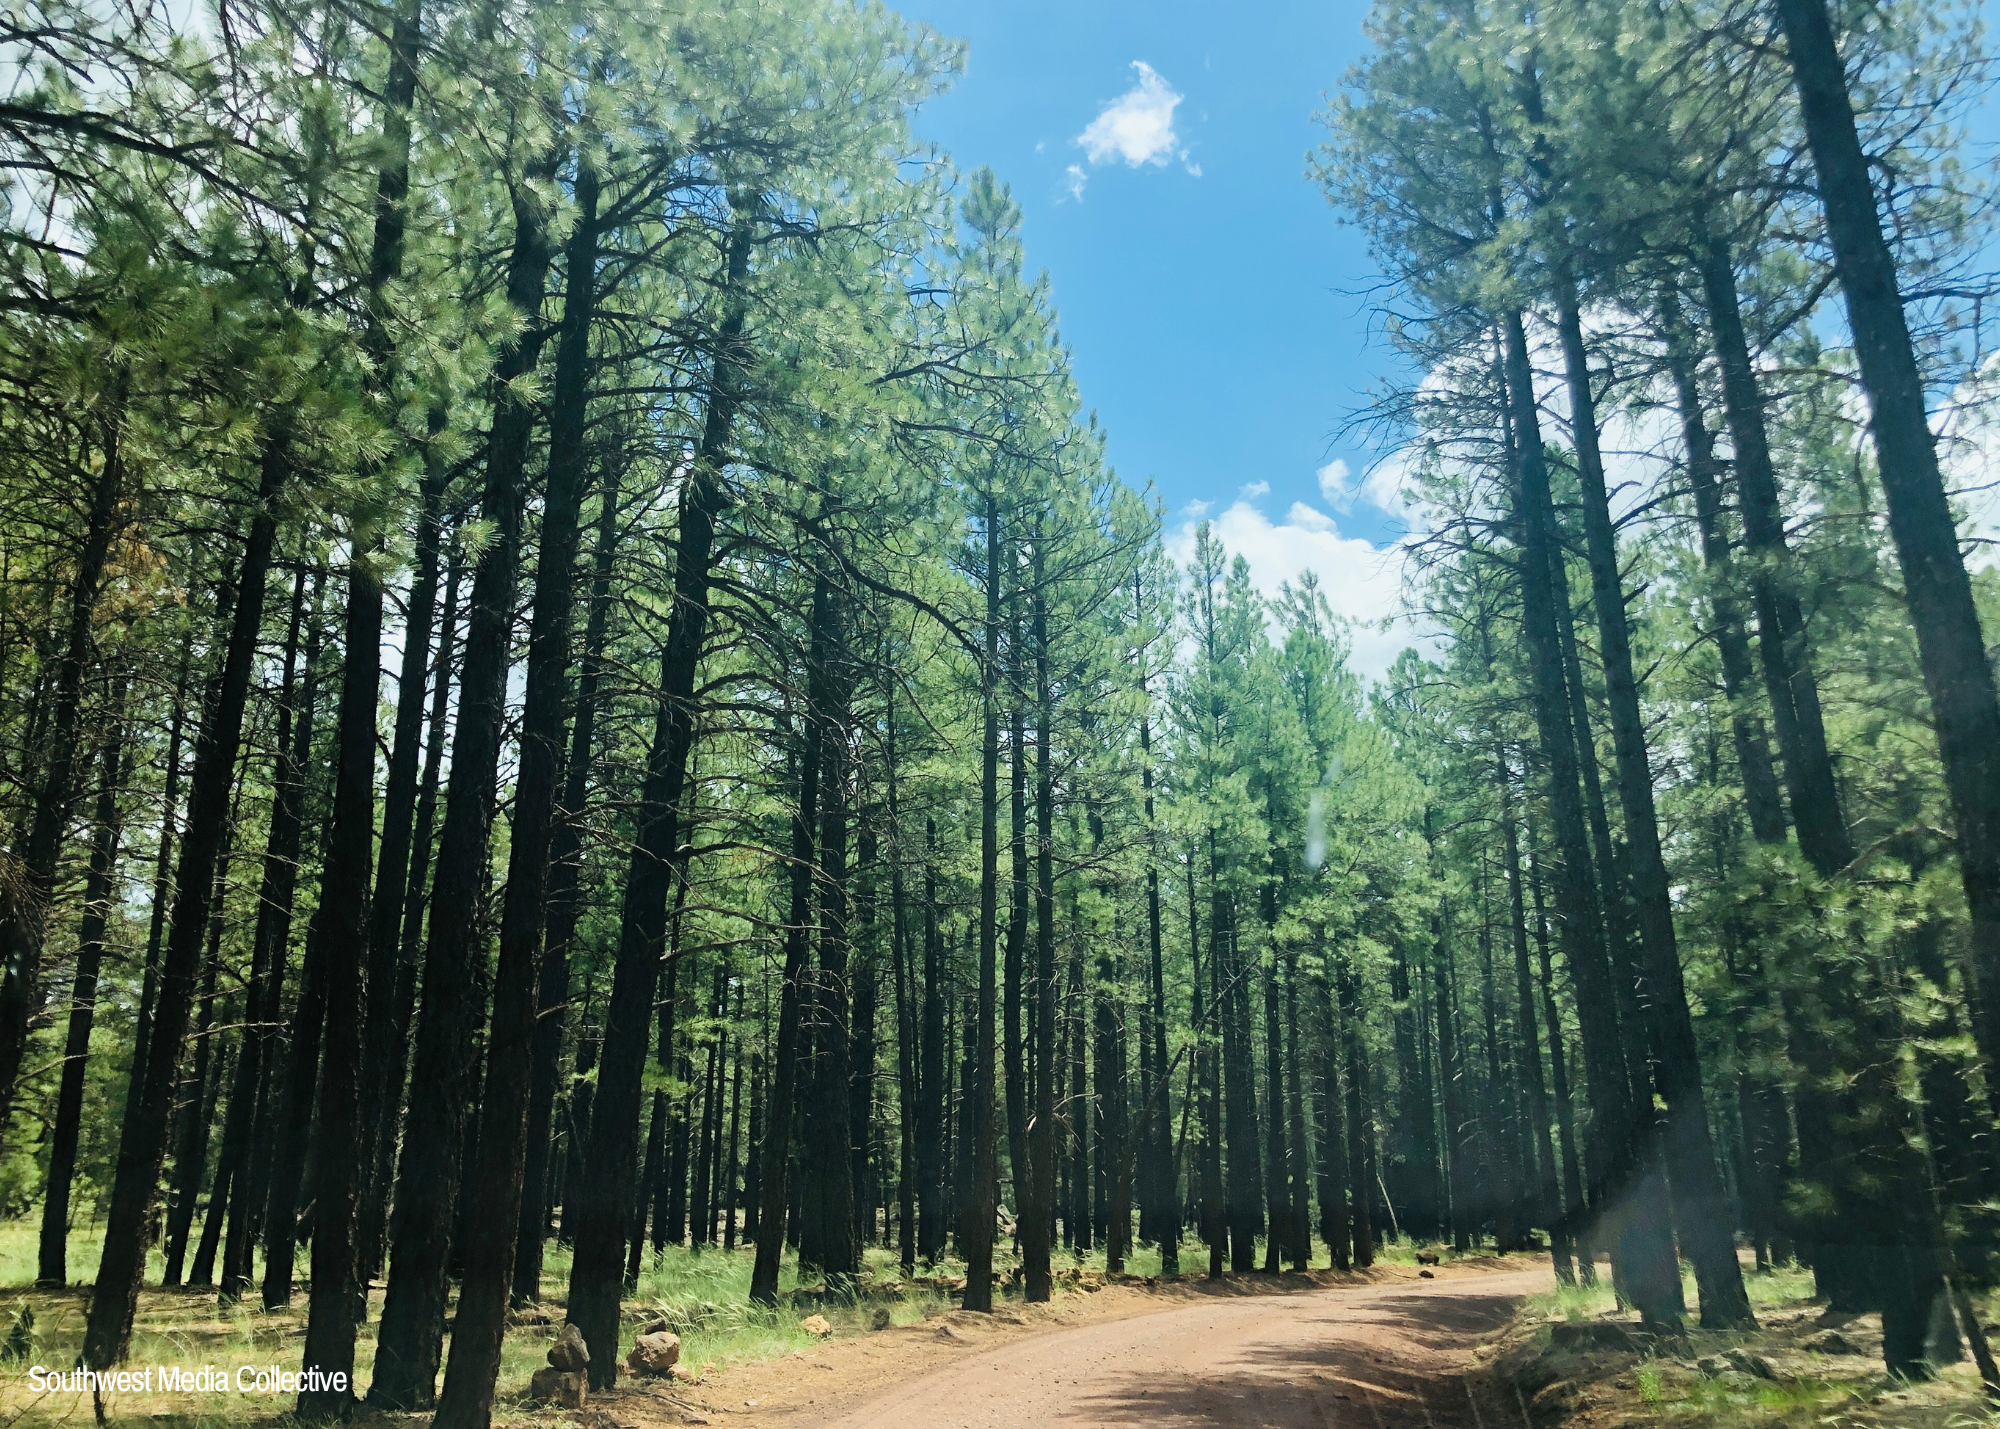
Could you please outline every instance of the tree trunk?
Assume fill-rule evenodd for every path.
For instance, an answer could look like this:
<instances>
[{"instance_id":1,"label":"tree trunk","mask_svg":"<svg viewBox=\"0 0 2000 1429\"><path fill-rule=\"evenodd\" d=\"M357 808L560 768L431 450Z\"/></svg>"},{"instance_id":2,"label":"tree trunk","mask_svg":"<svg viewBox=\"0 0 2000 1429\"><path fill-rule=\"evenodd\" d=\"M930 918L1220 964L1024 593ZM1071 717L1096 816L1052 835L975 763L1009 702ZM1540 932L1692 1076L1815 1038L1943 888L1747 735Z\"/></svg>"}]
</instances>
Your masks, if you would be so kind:
<instances>
[{"instance_id":1,"label":"tree trunk","mask_svg":"<svg viewBox=\"0 0 2000 1429\"><path fill-rule=\"evenodd\" d=\"M84 891L84 905L75 970L72 979L62 1067L52 1130L39 1244L37 1285L65 1286L69 1207L81 1130L86 1072L107 923L114 891L114 875L121 830L117 796L129 771L124 725L125 677L121 672L111 704L110 727L102 746L103 772L94 812L94 833Z\"/></svg>"},{"instance_id":2,"label":"tree trunk","mask_svg":"<svg viewBox=\"0 0 2000 1429\"><path fill-rule=\"evenodd\" d=\"M1552 1262L1558 1281L1573 1284L1572 1249L1563 1212L1542 1063L1529 950L1518 828L1514 812L1512 777L1502 751L1497 770L1502 798L1503 853L1508 891L1517 1002L1519 1080L1525 1091L1535 1160L1541 1174L1526 1200L1538 1224L1548 1229Z\"/></svg>"},{"instance_id":3,"label":"tree trunk","mask_svg":"<svg viewBox=\"0 0 2000 1429\"><path fill-rule=\"evenodd\" d=\"M801 732L797 804L792 821L789 913L785 933L785 957L772 1082L759 1155L762 1195L751 1296L754 1303L774 1306L788 1220L789 1160L805 981L808 975L812 910L812 884L815 872L820 764L823 747L816 728L810 724ZM808 705L812 705L812 685L823 679L816 659L809 675ZM815 599L814 626L821 620L820 600Z\"/></svg>"},{"instance_id":4,"label":"tree trunk","mask_svg":"<svg viewBox=\"0 0 2000 1429\"><path fill-rule=\"evenodd\" d=\"M855 1194L850 1146L850 1034L848 828L850 762L849 662L846 647L846 614L843 594L824 576L815 584L815 675L821 673L819 692L809 716L814 736L822 741L820 792L818 963L812 978L812 1073L803 1107L801 1263L823 1271L828 1290L850 1286L861 1265L854 1233Z\"/></svg>"},{"instance_id":5,"label":"tree trunk","mask_svg":"<svg viewBox=\"0 0 2000 1429\"><path fill-rule=\"evenodd\" d=\"M944 950L938 922L936 820L926 818L922 937L924 962L920 1036L919 1108L916 1152L918 1185L918 1255L928 1265L934 1265L944 1249L949 1221L946 1203L948 1090L948 1050L945 1023Z\"/></svg>"},{"instance_id":6,"label":"tree trunk","mask_svg":"<svg viewBox=\"0 0 2000 1429\"><path fill-rule=\"evenodd\" d=\"M1525 333L1518 311L1504 319L1504 361L1514 474L1520 586L1537 725L1549 779L1548 801L1559 858L1555 888L1564 951L1576 983L1593 1117L1589 1167L1597 1190L1591 1206L1617 1205L1629 1184L1650 1185L1635 1178L1640 1162L1627 1068L1616 1019L1617 993L1609 964L1578 786L1579 766L1555 607L1561 568ZM1665 1324L1679 1323L1681 1308L1678 1271L1668 1242L1655 1231L1662 1214L1643 1193L1629 1203L1626 1214L1648 1233L1634 1243L1640 1263L1625 1265L1626 1284L1644 1319Z\"/></svg>"},{"instance_id":7,"label":"tree trunk","mask_svg":"<svg viewBox=\"0 0 2000 1429\"><path fill-rule=\"evenodd\" d=\"M549 458L545 482L509 845L509 860L495 974L485 1097L480 1112L480 1164L471 1170L492 1208L472 1223L436 1429L485 1429L490 1420L517 1246L528 1137L528 1119L549 859L567 727L568 674L580 510L586 484L585 449L590 332L596 297L598 249L598 179L588 154L579 159L574 192L577 212L567 245L564 309L558 338L550 414Z\"/></svg>"},{"instance_id":8,"label":"tree trunk","mask_svg":"<svg viewBox=\"0 0 2000 1429\"><path fill-rule=\"evenodd\" d=\"M546 901L548 910L533 1043L521 1214L514 1262L513 1299L517 1307L539 1301L550 1195L552 1135L564 1028L570 996L569 958L578 915L578 885L582 860L582 819L588 791L610 605L610 590L618 538L620 469L615 459L606 462L600 489L592 583L560 816L552 832Z\"/></svg>"},{"instance_id":9,"label":"tree trunk","mask_svg":"<svg viewBox=\"0 0 2000 1429\"><path fill-rule=\"evenodd\" d=\"M306 617L306 572L302 565L296 578L286 642L274 745L273 798L261 875L243 1044L224 1134L224 1160L235 1157L240 1177L231 1198L220 1285L222 1302L234 1302L250 1284L258 1222L269 1186L271 1157L265 1144L279 1140L270 1127L278 1075L283 984L290 951L290 933L304 823L305 772L311 767L312 702L318 690L314 670L321 640L318 579L311 596L311 626L305 637L305 679L301 698L298 677L301 626Z\"/></svg>"},{"instance_id":10,"label":"tree trunk","mask_svg":"<svg viewBox=\"0 0 2000 1429\"><path fill-rule=\"evenodd\" d=\"M2000 1066L2000 707L1926 412L1924 388L1901 300L1893 257L1883 235L1871 174L1857 134L1843 67L1823 0L1773 0L1785 33L1864 386L1869 396L1878 464L1956 823L1961 872L1971 918L1978 1038L1988 1069Z\"/></svg>"},{"instance_id":11,"label":"tree trunk","mask_svg":"<svg viewBox=\"0 0 2000 1429\"><path fill-rule=\"evenodd\" d=\"M40 969L46 909L53 892L79 764L88 764L87 753L79 760L78 737L85 675L93 659L94 614L100 584L112 545L124 523L120 499L125 473L122 449L122 392L109 395L113 411L103 421L101 463L91 490L85 526L67 591L67 627L55 669L47 733L41 744L48 752L47 767L36 793L25 839L19 840L21 891L0 909L0 1065L0 1130L7 1125L32 1023L41 1011Z\"/></svg>"},{"instance_id":12,"label":"tree trunk","mask_svg":"<svg viewBox=\"0 0 2000 1429\"><path fill-rule=\"evenodd\" d=\"M1321 946L1321 972L1316 975L1321 1028L1316 1086L1316 1110L1320 1128L1318 1147L1318 1176L1322 1235L1328 1244L1334 1269L1348 1271L1352 1262L1346 1122L1340 1073L1341 1045L1340 1019L1335 1008L1323 928L1315 931Z\"/></svg>"},{"instance_id":13,"label":"tree trunk","mask_svg":"<svg viewBox=\"0 0 2000 1429\"><path fill-rule=\"evenodd\" d=\"M447 418L442 406L434 404L429 415L431 444L420 489L414 569L404 623L398 700L383 809L380 856L366 928L366 1014L360 1058L357 1126L355 1266L364 1315L367 1284L381 1266L383 1204L388 1190L377 1173L379 1140L394 1120L384 1107L392 1060L400 1056L402 1029L395 1026L394 1003L401 949L400 930L417 776L417 744L422 725L424 680L436 594L438 538L447 468L434 446ZM382 99L382 161L377 177L363 347L371 359L367 390L379 400L388 394L395 372L395 346L388 318L388 287L403 275L411 137L409 113L417 82L422 34L422 0L397 0L388 41L388 69Z\"/></svg>"},{"instance_id":14,"label":"tree trunk","mask_svg":"<svg viewBox=\"0 0 2000 1429\"><path fill-rule=\"evenodd\" d=\"M885 774L888 798L892 953L897 1035L899 1155L898 1164L898 1219L897 1240L900 1268L905 1281L914 1277L917 1252L916 1226L919 1188L922 1184L919 1126L926 1103L918 1071L920 1052L915 974L909 941L906 876L904 870L894 695L895 679L884 681ZM739 1096L743 1058L738 1052ZM735 1122L732 1114L732 1146Z\"/></svg>"},{"instance_id":15,"label":"tree trunk","mask_svg":"<svg viewBox=\"0 0 2000 1429\"><path fill-rule=\"evenodd\" d=\"M1722 499L1714 441L1704 419L1701 395L1679 322L1677 303L1663 301L1668 362L1675 386L1686 457L1686 472L1694 498L1705 567L1712 583L1709 600L1745 803L1754 836L1762 843L1783 843L1786 829L1785 811L1763 721L1750 702L1754 686L1753 662L1736 595L1728 535L1723 524Z\"/></svg>"},{"instance_id":16,"label":"tree trunk","mask_svg":"<svg viewBox=\"0 0 2000 1429\"><path fill-rule=\"evenodd\" d=\"M335 725L336 764L330 829L324 851L320 898L326 1008L318 1095L314 1121L312 1275L303 1368L318 1372L320 1388L301 1390L297 1406L301 1417L322 1418L343 1414L355 1401L353 1386L357 1321L365 1310L365 1287L358 1305L354 1280L356 1203L373 1147L362 1133L361 1064L367 1004L368 900L373 881L374 785L384 592L372 557L380 538L357 518L352 525L344 633L342 684Z\"/></svg>"},{"instance_id":17,"label":"tree trunk","mask_svg":"<svg viewBox=\"0 0 2000 1429\"><path fill-rule=\"evenodd\" d=\"M160 970L159 989L144 1066L135 1070L108 1213L98 1276L87 1319L82 1358L87 1367L103 1371L121 1361L127 1352L146 1258L146 1233L167 1140L171 1100L188 1024L200 958L214 900L217 863L228 833L231 786L265 601L265 585L276 533L276 502L291 472L288 438L280 432L266 436L258 493L240 567L224 664L198 738L187 829L181 848L172 925Z\"/></svg>"},{"instance_id":18,"label":"tree trunk","mask_svg":"<svg viewBox=\"0 0 2000 1429\"><path fill-rule=\"evenodd\" d=\"M1574 290L1566 268L1558 276L1558 330L1564 354L1583 501L1586 540L1617 763L1619 792L1629 850L1646 983L1644 999L1658 1056L1657 1087L1666 1104L1662 1143L1678 1211L1681 1248L1696 1269L1703 1328L1736 1328L1755 1325L1734 1248L1726 1197L1717 1168L1702 1086L1699 1052L1683 978L1672 914L1670 884L1659 835L1652 776L1631 653L1626 604L1597 431L1593 389Z\"/></svg>"},{"instance_id":19,"label":"tree trunk","mask_svg":"<svg viewBox=\"0 0 2000 1429\"><path fill-rule=\"evenodd\" d=\"M1741 319L1732 256L1726 241L1700 234L1697 255L1731 437L1745 546L1756 559L1751 584L1767 684L1801 851L1822 877L1829 877L1853 862L1854 850L1840 806L1800 601L1792 586L1781 501L1768 444L1762 398Z\"/></svg>"},{"instance_id":20,"label":"tree trunk","mask_svg":"<svg viewBox=\"0 0 2000 1429\"><path fill-rule=\"evenodd\" d=\"M442 1343L455 1210L471 1098L472 1050L481 1010L475 995L476 932L486 892L492 812L497 783L525 495L525 462L535 415L513 384L535 370L542 341L538 318L552 253L543 203L525 180L515 188L515 240L507 271L507 302L525 324L519 337L503 349L495 368L482 515L492 528L475 570L441 842L437 858L404 1142L397 1173L389 1275L368 1402L380 1409L408 1411L432 1404Z\"/></svg>"},{"instance_id":21,"label":"tree trunk","mask_svg":"<svg viewBox=\"0 0 2000 1429\"><path fill-rule=\"evenodd\" d=\"M607 1387L615 1370L625 1204L632 1193L637 1127L652 1005L671 885L686 874L680 809L696 727L695 678L706 636L716 524L729 502L723 476L737 410L743 398L740 375L747 307L744 291L753 234L749 214L738 212L728 242L720 322L703 430L681 493L672 611L661 663L658 710L638 816L637 835L628 867L589 1150L593 1175L577 1198L578 1222L567 1313L592 1347L592 1386Z\"/></svg>"}]
</instances>

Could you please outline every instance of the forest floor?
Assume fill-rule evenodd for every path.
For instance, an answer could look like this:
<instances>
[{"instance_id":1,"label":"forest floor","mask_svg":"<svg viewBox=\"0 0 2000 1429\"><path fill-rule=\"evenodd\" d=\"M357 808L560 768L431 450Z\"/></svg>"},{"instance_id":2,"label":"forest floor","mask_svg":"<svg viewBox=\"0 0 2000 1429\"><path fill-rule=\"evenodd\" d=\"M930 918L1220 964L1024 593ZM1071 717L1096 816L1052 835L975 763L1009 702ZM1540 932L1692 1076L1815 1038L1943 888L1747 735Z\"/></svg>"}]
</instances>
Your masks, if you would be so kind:
<instances>
[{"instance_id":1,"label":"forest floor","mask_svg":"<svg viewBox=\"0 0 2000 1429\"><path fill-rule=\"evenodd\" d=\"M1677 1340L1655 1340L1639 1334L1635 1316L1616 1314L1610 1286L1562 1288L1527 1298L1504 1332L1474 1349L1474 1358L1511 1413L1499 1421L1533 1429L1624 1429L1660 1425L1731 1429L1989 1429L2000 1419L1985 1401L1970 1356L1942 1365L1935 1380L1920 1384L1890 1379L1882 1368L1880 1316L1830 1313L1814 1297L1811 1273L1797 1268L1754 1274L1746 1262L1746 1282L1760 1324L1753 1333L1689 1331Z\"/></svg>"},{"instance_id":2,"label":"forest floor","mask_svg":"<svg viewBox=\"0 0 2000 1429\"><path fill-rule=\"evenodd\" d=\"M1660 1424L1742 1429L1982 1429L1992 1425L1969 1365L1951 1365L1929 1386L1892 1384L1880 1373L1878 1321L1822 1316L1800 1271L1750 1278L1762 1329L1749 1337L1696 1333L1669 1345L1633 1338L1634 1324L1615 1314L1609 1287L1559 1290L1542 1258L1453 1255L1423 1279L1407 1245L1392 1245L1370 1272L1203 1277L1201 1247L1184 1247L1185 1277L1158 1277L1158 1251L1142 1247L1127 1276L1106 1276L1101 1255L1063 1264L1053 1303L1025 1306L1015 1284L990 1317L953 1308L957 1265L905 1282L891 1252L871 1247L860 1301L833 1304L789 1279L777 1310L747 1306L751 1252L671 1250L649 1265L627 1307L627 1343L642 1325L665 1320L682 1335L682 1377L658 1382L627 1379L580 1410L534 1405L524 1394L560 1320L567 1254L551 1252L542 1313L517 1315L506 1340L495 1424L522 1429L668 1429L694 1423L741 1429L973 1429L1042 1425L1265 1425L1291 1429L1624 1429ZM298 1367L308 1298L302 1287L289 1308L267 1313L254 1300L219 1308L213 1290L144 1291L131 1365ZM0 1370L0 1426L91 1423L89 1395L32 1393L29 1367L67 1368L80 1340L86 1290L31 1290L33 1230L0 1223L0 1288L0 1314L0 1339L32 1308L32 1347ZM285 1425L291 1396L225 1392L123 1394L105 1405L113 1421L176 1429ZM429 1417L360 1413L360 1429L415 1429ZM368 1383L380 1285L358 1347L360 1384ZM85 1281L95 1245L72 1246L72 1276ZM815 1312L830 1322L824 1339L801 1324Z\"/></svg>"}]
</instances>

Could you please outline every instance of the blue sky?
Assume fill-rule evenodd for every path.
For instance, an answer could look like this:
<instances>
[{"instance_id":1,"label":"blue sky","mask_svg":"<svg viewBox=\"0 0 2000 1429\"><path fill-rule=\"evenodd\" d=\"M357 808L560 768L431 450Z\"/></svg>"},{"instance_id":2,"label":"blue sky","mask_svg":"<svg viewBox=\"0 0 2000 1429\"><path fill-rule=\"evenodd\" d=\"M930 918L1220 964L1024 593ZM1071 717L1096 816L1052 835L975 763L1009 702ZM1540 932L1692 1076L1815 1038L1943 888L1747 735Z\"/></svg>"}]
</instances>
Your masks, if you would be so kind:
<instances>
[{"instance_id":1,"label":"blue sky","mask_svg":"<svg viewBox=\"0 0 2000 1429\"><path fill-rule=\"evenodd\" d=\"M1205 502L1232 546L1245 551L1267 589L1309 563L1343 586L1352 615L1386 614L1395 576L1363 543L1392 543L1401 524L1351 489L1369 464L1366 444L1339 431L1391 357L1370 339L1365 289L1371 271L1364 245L1305 176L1306 155L1321 133L1312 116L1362 48L1363 3L1134 4L1116 0L904 0L902 12L969 43L968 68L955 87L919 113L918 132L945 147L962 167L989 164L1021 203L1029 264L1047 270L1084 399L1108 428L1111 461L1130 485L1153 483L1168 506L1170 543ZM1337 462L1329 476L1338 501L1322 490L1320 472ZM1287 521L1295 502L1318 514Z\"/></svg>"},{"instance_id":2,"label":"blue sky","mask_svg":"<svg viewBox=\"0 0 2000 1429\"><path fill-rule=\"evenodd\" d=\"M1267 592L1308 566L1319 573L1338 611L1362 623L1398 609L1402 520L1372 500L1363 481L1374 460L1366 435L1342 432L1395 357L1373 334L1368 311L1373 268L1363 242L1304 175L1308 153L1323 136L1313 117L1363 50L1366 0L1241 0L1228 6L1208 0L899 0L897 9L969 44L966 74L918 115L917 132L947 149L962 168L990 165L1021 203L1029 264L1047 269L1084 400L1103 420L1117 473L1136 488L1152 483L1166 503L1168 551L1185 558L1194 520L1206 513ZM1355 665L1378 674L1416 631L1355 630ZM1975 139L1990 154L2000 117L1991 101L1973 123ZM1393 506L1395 481L1384 472L1375 493ZM2000 0L1980 0L1990 23Z\"/></svg>"}]
</instances>

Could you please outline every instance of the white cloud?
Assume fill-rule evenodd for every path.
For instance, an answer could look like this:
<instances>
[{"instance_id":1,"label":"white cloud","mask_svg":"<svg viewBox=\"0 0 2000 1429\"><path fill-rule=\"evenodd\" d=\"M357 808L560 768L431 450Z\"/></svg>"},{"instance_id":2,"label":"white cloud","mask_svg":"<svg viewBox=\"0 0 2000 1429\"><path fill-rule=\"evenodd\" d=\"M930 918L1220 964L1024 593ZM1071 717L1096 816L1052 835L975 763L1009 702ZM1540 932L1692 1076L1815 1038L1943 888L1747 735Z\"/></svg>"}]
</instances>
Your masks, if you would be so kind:
<instances>
[{"instance_id":1,"label":"white cloud","mask_svg":"<svg viewBox=\"0 0 2000 1429\"><path fill-rule=\"evenodd\" d=\"M1329 532L1335 530L1335 525L1328 516L1301 502L1294 502L1286 514L1286 523L1314 532Z\"/></svg>"},{"instance_id":2,"label":"white cloud","mask_svg":"<svg viewBox=\"0 0 2000 1429\"><path fill-rule=\"evenodd\" d=\"M1307 569L1314 571L1333 610L1351 621L1351 667L1365 678L1382 678L1401 650L1415 644L1429 649L1435 643L1422 638L1402 609L1401 595L1404 549L1400 544L1378 549L1366 540L1343 536L1329 517L1301 503L1294 504L1283 523L1274 523L1246 501L1239 500L1212 520L1213 533L1233 558L1240 553L1249 563L1253 587L1273 598L1283 582L1294 581ZM1168 554L1183 566L1191 559L1199 516L1196 512L1167 535Z\"/></svg>"},{"instance_id":3,"label":"white cloud","mask_svg":"<svg viewBox=\"0 0 2000 1429\"><path fill-rule=\"evenodd\" d=\"M1346 484L1350 475L1348 464L1343 459L1336 459L1317 469L1318 484L1323 497L1340 510L1351 504L1352 494Z\"/></svg>"},{"instance_id":4,"label":"white cloud","mask_svg":"<svg viewBox=\"0 0 2000 1429\"><path fill-rule=\"evenodd\" d=\"M1087 182L1087 174L1082 166L1073 164L1066 169L1066 186L1072 198L1081 201Z\"/></svg>"},{"instance_id":5,"label":"white cloud","mask_svg":"<svg viewBox=\"0 0 2000 1429\"><path fill-rule=\"evenodd\" d=\"M1260 480L1244 486L1241 490L1241 497L1248 499L1255 499L1269 494L1270 486L1268 482Z\"/></svg>"},{"instance_id":6,"label":"white cloud","mask_svg":"<svg viewBox=\"0 0 2000 1429\"><path fill-rule=\"evenodd\" d=\"M1149 64L1135 60L1132 65L1140 77L1131 89L1106 105L1074 142L1083 147L1091 164L1102 164L1115 157L1134 168L1145 164L1165 165L1179 147L1173 126L1174 109L1183 99Z\"/></svg>"}]
</instances>

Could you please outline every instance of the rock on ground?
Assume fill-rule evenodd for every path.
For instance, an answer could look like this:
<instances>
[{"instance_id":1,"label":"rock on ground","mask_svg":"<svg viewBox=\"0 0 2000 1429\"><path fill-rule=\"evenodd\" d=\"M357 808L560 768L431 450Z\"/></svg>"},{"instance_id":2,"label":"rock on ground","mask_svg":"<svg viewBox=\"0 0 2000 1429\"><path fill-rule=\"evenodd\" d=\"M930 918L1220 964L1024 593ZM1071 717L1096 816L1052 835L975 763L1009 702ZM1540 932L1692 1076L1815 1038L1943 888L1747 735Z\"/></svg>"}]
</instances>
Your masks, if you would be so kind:
<instances>
[{"instance_id":1,"label":"rock on ground","mask_svg":"<svg viewBox=\"0 0 2000 1429\"><path fill-rule=\"evenodd\" d=\"M536 1372L531 1381L531 1395L534 1399L568 1408L582 1408L587 1404L587 1377L582 1373L567 1371L551 1366Z\"/></svg>"},{"instance_id":2,"label":"rock on ground","mask_svg":"<svg viewBox=\"0 0 2000 1429\"><path fill-rule=\"evenodd\" d=\"M671 1332L657 1331L640 1335L627 1357L627 1364L636 1376L653 1377L668 1375L679 1360L681 1345L679 1337Z\"/></svg>"},{"instance_id":3,"label":"rock on ground","mask_svg":"<svg viewBox=\"0 0 2000 1429\"><path fill-rule=\"evenodd\" d=\"M585 1370L590 1362L590 1354L581 1332L574 1323L564 1325L555 1343L551 1346L547 1356L550 1365L558 1371L573 1373Z\"/></svg>"}]
</instances>

